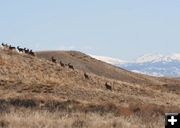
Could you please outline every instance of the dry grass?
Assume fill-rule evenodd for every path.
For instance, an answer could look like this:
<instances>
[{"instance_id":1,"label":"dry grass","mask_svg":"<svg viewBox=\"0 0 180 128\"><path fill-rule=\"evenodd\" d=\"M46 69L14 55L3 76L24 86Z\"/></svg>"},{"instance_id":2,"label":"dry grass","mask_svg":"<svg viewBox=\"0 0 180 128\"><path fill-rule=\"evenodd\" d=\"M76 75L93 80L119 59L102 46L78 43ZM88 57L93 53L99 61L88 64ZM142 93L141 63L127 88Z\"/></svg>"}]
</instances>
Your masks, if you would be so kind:
<instances>
[{"instance_id":1,"label":"dry grass","mask_svg":"<svg viewBox=\"0 0 180 128\"><path fill-rule=\"evenodd\" d=\"M0 127L16 128L54 128L58 127L71 128L119 128L148 128L163 127L164 122L163 117L165 112L172 112L179 111L180 101L180 83L178 79L158 78L132 73L122 69L103 63L83 54L74 52L64 52L60 54L64 61L69 61L75 66L75 70L71 70L66 67L62 67L58 64L53 63L45 59L41 59L37 57L32 57L24 54L20 54L10 51L5 51L0 49ZM112 91L107 90L105 86L105 82L109 82L112 87ZM84 79L84 72L88 71L89 79ZM51 53L45 53L51 56ZM158 120L154 118L158 116Z\"/></svg>"},{"instance_id":2,"label":"dry grass","mask_svg":"<svg viewBox=\"0 0 180 128\"><path fill-rule=\"evenodd\" d=\"M115 116L112 114L107 114L102 116L96 113L65 113L57 112L51 113L47 111L37 111L27 110L23 111L23 110L19 111L15 110L17 111L11 111L10 113L6 113L0 116L0 127L3 128L153 128L157 127L159 128L163 128L164 122L164 121L163 117L157 117L156 120L148 122L144 122L143 119L136 116L131 116L127 117L121 116Z\"/></svg>"}]
</instances>

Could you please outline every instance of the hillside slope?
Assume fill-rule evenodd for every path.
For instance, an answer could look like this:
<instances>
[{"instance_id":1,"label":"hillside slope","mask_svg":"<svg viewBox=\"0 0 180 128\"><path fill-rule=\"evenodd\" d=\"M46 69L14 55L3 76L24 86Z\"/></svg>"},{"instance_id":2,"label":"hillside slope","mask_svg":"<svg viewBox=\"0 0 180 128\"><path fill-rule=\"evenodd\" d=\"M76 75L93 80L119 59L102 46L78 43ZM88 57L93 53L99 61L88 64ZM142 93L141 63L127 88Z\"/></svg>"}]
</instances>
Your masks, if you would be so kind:
<instances>
[{"instance_id":1,"label":"hillside slope","mask_svg":"<svg viewBox=\"0 0 180 128\"><path fill-rule=\"evenodd\" d=\"M160 84L158 79L157 81L155 77L147 77L143 75L130 72L124 69L117 67L111 65L106 63L99 60L97 60L83 53L75 51L41 51L43 52L38 52L36 53L38 57L43 58L50 60L53 55L58 61L60 60L65 63L72 63L75 67L77 69L84 70L82 71L89 72L95 74L99 76L102 76L114 79L119 80L126 82L133 83L148 84L146 83L153 84Z\"/></svg>"},{"instance_id":2,"label":"hillside slope","mask_svg":"<svg viewBox=\"0 0 180 128\"><path fill-rule=\"evenodd\" d=\"M175 80L177 81L164 77L156 77L145 75L140 74L128 71L122 68L117 67L91 57L83 53L76 51L40 51L42 52L37 52L37 57L44 58L48 60L51 60L51 57L54 56L57 60L67 64L68 63L72 63L75 68L81 70L85 72L89 72L97 75L100 76L106 77L111 79L118 80L130 83L134 83L144 85L151 85L149 86L156 85L154 86L166 84L167 81L170 84L176 84L180 83L180 80Z\"/></svg>"},{"instance_id":3,"label":"hillside slope","mask_svg":"<svg viewBox=\"0 0 180 128\"><path fill-rule=\"evenodd\" d=\"M171 112L180 110L180 101L179 97L180 85L178 84L179 80L163 78L158 78L145 76L129 72L125 70L115 67L94 59L84 54L75 52L58 52L57 55L46 52L46 57L49 58L53 55L54 56L61 59L64 63L71 63L75 66L75 70L70 69L67 67L63 67L46 59L18 53L13 51L4 50L0 49L0 104L0 111L10 111L12 107L28 108L30 107L37 110L59 111L78 112L89 112L112 113L118 116L122 116L138 115L143 118L154 115L164 115L164 112ZM112 86L112 91L108 90L105 86L106 81ZM89 80L84 77L84 71L88 72Z\"/></svg>"}]
</instances>

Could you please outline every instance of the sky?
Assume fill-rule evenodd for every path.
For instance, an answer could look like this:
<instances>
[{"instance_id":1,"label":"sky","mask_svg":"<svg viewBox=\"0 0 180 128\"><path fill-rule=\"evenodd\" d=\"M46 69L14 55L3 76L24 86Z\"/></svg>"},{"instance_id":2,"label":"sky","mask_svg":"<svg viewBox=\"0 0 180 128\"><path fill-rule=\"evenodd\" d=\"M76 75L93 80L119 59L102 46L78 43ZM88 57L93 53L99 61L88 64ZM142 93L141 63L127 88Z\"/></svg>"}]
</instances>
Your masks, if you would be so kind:
<instances>
[{"instance_id":1,"label":"sky","mask_svg":"<svg viewBox=\"0 0 180 128\"><path fill-rule=\"evenodd\" d=\"M118 58L124 60L132 60L144 54L163 54L165 55L175 53L180 53L180 0L31 0L27 1L23 0L0 0L0 41L10 43L15 46L27 47L37 51L42 50L79 50L88 54L106 56Z\"/></svg>"}]
</instances>

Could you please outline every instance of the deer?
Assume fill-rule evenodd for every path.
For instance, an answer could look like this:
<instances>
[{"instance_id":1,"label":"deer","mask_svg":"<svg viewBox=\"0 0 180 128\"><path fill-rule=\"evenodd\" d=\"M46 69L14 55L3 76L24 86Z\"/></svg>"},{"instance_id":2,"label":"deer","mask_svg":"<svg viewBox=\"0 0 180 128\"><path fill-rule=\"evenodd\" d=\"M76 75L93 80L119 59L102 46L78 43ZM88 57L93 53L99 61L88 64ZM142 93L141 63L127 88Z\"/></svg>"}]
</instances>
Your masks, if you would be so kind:
<instances>
[{"instance_id":1,"label":"deer","mask_svg":"<svg viewBox=\"0 0 180 128\"><path fill-rule=\"evenodd\" d=\"M20 52L24 52L24 49L19 47L20 46L17 46L17 50Z\"/></svg>"},{"instance_id":2,"label":"deer","mask_svg":"<svg viewBox=\"0 0 180 128\"><path fill-rule=\"evenodd\" d=\"M65 67L65 64L61 61L60 60L60 65L63 67Z\"/></svg>"},{"instance_id":3,"label":"deer","mask_svg":"<svg viewBox=\"0 0 180 128\"><path fill-rule=\"evenodd\" d=\"M105 85L106 89L112 91L112 89L111 85L109 85L106 81Z\"/></svg>"},{"instance_id":4,"label":"deer","mask_svg":"<svg viewBox=\"0 0 180 128\"><path fill-rule=\"evenodd\" d=\"M35 56L35 54L31 49L29 52L30 55Z\"/></svg>"},{"instance_id":5,"label":"deer","mask_svg":"<svg viewBox=\"0 0 180 128\"><path fill-rule=\"evenodd\" d=\"M53 57L51 57L52 62L56 63L56 59Z\"/></svg>"},{"instance_id":6,"label":"deer","mask_svg":"<svg viewBox=\"0 0 180 128\"><path fill-rule=\"evenodd\" d=\"M69 62L68 64L68 67L73 70L74 70L73 64L72 66Z\"/></svg>"},{"instance_id":7,"label":"deer","mask_svg":"<svg viewBox=\"0 0 180 128\"><path fill-rule=\"evenodd\" d=\"M84 73L84 75L85 79L89 79L89 75L86 73Z\"/></svg>"},{"instance_id":8,"label":"deer","mask_svg":"<svg viewBox=\"0 0 180 128\"><path fill-rule=\"evenodd\" d=\"M14 47L10 45L8 46L9 50L16 50L16 47Z\"/></svg>"},{"instance_id":9,"label":"deer","mask_svg":"<svg viewBox=\"0 0 180 128\"><path fill-rule=\"evenodd\" d=\"M28 54L29 53L29 49L24 48L25 53Z\"/></svg>"},{"instance_id":10,"label":"deer","mask_svg":"<svg viewBox=\"0 0 180 128\"><path fill-rule=\"evenodd\" d=\"M8 44L5 44L3 43L1 44L4 49L9 48Z\"/></svg>"},{"instance_id":11,"label":"deer","mask_svg":"<svg viewBox=\"0 0 180 128\"><path fill-rule=\"evenodd\" d=\"M4 47L7 45L3 43L1 45Z\"/></svg>"}]
</instances>

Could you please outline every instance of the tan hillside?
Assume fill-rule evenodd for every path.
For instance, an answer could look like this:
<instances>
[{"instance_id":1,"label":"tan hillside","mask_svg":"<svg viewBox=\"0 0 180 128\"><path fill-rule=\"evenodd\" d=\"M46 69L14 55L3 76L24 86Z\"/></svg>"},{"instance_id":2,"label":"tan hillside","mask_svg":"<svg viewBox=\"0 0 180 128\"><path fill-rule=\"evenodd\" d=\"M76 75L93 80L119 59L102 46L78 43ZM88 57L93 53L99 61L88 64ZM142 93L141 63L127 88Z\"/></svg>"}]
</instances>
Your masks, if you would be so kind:
<instances>
[{"instance_id":1,"label":"tan hillside","mask_svg":"<svg viewBox=\"0 0 180 128\"><path fill-rule=\"evenodd\" d=\"M44 58L50 61L52 56L56 58L58 62L61 61L64 63L71 63L77 69L81 70L85 72L89 72L95 74L99 76L103 76L112 79L119 80L124 82L133 83L144 85L153 86L151 85L156 85L156 87L160 87L162 85L166 84L167 82L170 84L176 85L176 84L180 83L180 79L176 79L164 78L160 78L149 76L131 72L126 70L109 64L93 58L83 53L76 51L42 51L36 53L37 57Z\"/></svg>"},{"instance_id":2,"label":"tan hillside","mask_svg":"<svg viewBox=\"0 0 180 128\"><path fill-rule=\"evenodd\" d=\"M53 55L57 60L60 60L65 63L71 63L78 69L82 70L86 72L90 72L100 76L102 76L119 80L127 82L136 83L146 83L155 82L157 81L152 81L151 78L148 79L143 76L143 75L132 73L128 71L118 67L113 66L104 62L97 60L87 55L80 52L74 51L41 51L43 52L38 52L36 53L38 57L43 58L50 60Z\"/></svg>"},{"instance_id":3,"label":"tan hillside","mask_svg":"<svg viewBox=\"0 0 180 128\"><path fill-rule=\"evenodd\" d=\"M33 121L38 115L39 127L44 124L50 127L58 127L58 124L62 124L62 127L73 128L78 127L113 127L140 128L153 127L159 124L162 128L164 123L163 116L165 112L180 111L180 98L179 100L180 92L180 83L178 79L163 78L159 78L133 73L117 67L113 66L92 58L82 53L73 51L65 52L66 51L58 52L38 52L36 57L7 50L0 49L0 114L4 114L7 116L0 116L0 127L2 125L11 127L14 121L18 128L22 122L24 127L35 127ZM70 69L67 67L61 67L58 63L54 63L48 60L53 56L65 63L70 63L74 66L75 70ZM106 81L112 88L112 90L107 89L105 85ZM28 118L29 122L23 122L23 115ZM87 72L89 79L84 78L84 72ZM149 117L154 117L157 116L159 120L152 119ZM57 122L53 123L53 119L57 119ZM58 115L61 115L59 120ZM43 118L46 117L47 121ZM104 119L107 122L103 122Z\"/></svg>"}]
</instances>

